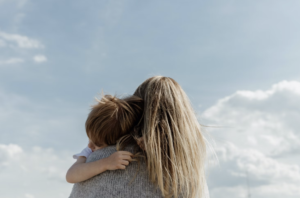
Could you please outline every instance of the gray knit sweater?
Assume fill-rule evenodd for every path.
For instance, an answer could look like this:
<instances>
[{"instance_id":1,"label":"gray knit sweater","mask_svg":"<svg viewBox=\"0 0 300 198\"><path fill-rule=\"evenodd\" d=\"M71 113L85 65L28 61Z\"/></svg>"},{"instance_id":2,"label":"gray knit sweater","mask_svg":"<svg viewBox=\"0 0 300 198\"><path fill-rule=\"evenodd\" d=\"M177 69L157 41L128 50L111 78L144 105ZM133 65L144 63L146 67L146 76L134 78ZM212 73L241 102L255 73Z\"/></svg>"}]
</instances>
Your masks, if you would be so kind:
<instances>
[{"instance_id":1,"label":"gray knit sweater","mask_svg":"<svg viewBox=\"0 0 300 198\"><path fill-rule=\"evenodd\" d=\"M145 161L141 161L139 171L138 168L138 162L132 162L127 166L125 170L106 171L98 175L83 182L78 183L74 184L71 194L69 198L162 198L161 192L155 185L151 183L147 171ZM102 149L98 150L94 152L88 157L87 162L92 162L109 156L116 151L116 146L109 146ZM133 153L133 146L129 146L124 149ZM135 175L137 170L138 170L137 174L134 180L132 181Z\"/></svg>"}]
</instances>

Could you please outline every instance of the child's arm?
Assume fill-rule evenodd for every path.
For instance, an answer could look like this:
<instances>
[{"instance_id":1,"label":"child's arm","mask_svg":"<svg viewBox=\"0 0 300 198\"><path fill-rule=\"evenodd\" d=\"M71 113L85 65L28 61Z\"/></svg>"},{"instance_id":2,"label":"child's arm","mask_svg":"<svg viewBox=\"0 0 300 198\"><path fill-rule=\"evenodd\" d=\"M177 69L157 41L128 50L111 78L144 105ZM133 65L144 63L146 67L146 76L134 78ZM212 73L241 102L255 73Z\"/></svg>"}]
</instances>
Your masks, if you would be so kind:
<instances>
[{"instance_id":1,"label":"child's arm","mask_svg":"<svg viewBox=\"0 0 300 198\"><path fill-rule=\"evenodd\" d=\"M67 182L71 183L75 183L79 182L84 181L107 170L125 169L125 168L129 163L132 159L132 153L125 151L117 151L108 157L93 162L85 163L86 161L86 157L80 156L77 160L70 168L67 173L66 178Z\"/></svg>"}]
</instances>

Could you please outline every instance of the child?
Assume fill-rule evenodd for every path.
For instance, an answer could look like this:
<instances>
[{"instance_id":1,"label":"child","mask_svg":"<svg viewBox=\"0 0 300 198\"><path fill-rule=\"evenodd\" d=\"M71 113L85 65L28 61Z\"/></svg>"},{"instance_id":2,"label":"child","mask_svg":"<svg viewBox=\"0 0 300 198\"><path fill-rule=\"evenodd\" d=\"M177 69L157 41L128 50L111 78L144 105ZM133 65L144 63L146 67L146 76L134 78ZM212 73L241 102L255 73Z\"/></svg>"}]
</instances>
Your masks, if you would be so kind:
<instances>
[{"instance_id":1,"label":"child","mask_svg":"<svg viewBox=\"0 0 300 198\"><path fill-rule=\"evenodd\" d=\"M91 111L86 121L86 132L89 139L88 147L86 148L80 153L73 156L77 161L71 166L66 175L67 182L74 183L84 181L107 170L125 169L129 162L134 161L133 154L127 151L118 151L106 158L98 160L93 162L85 163L88 156L94 151L105 147L109 145L116 145L119 139L129 134L138 123L143 113L143 100L135 96L131 96L123 99L119 99L110 95L104 95L102 98L97 104L93 106Z\"/></svg>"}]
</instances>

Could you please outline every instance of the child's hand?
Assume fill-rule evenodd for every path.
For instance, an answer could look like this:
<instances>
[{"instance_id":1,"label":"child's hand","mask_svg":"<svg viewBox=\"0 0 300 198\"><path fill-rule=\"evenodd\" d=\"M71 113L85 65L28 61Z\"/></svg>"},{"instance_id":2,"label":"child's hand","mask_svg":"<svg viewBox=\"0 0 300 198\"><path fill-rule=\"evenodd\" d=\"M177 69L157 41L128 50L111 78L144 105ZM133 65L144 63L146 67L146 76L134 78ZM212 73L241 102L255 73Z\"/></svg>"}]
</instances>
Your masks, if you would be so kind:
<instances>
[{"instance_id":1,"label":"child's hand","mask_svg":"<svg viewBox=\"0 0 300 198\"><path fill-rule=\"evenodd\" d=\"M125 151L118 151L109 156L110 157L105 158L106 160L106 169L108 170L125 169L128 164L129 166L129 162L132 161L132 156L133 154L129 152Z\"/></svg>"}]
</instances>

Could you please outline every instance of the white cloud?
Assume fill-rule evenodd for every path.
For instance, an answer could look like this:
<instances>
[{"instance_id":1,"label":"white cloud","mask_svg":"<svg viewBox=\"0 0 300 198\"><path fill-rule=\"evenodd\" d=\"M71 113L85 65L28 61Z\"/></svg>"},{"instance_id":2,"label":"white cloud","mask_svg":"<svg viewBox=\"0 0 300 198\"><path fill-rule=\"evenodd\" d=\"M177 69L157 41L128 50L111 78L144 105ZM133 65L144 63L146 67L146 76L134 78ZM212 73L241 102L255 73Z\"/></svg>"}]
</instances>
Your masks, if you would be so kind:
<instances>
[{"instance_id":1,"label":"white cloud","mask_svg":"<svg viewBox=\"0 0 300 198\"><path fill-rule=\"evenodd\" d=\"M7 145L0 144L0 164L6 164L2 166L0 171L1 177L0 185L3 187L12 185L18 191L13 191L9 188L2 188L1 192L1 196L6 197L28 197L67 197L71 191L72 185L67 183L65 180L65 175L68 168L73 162L71 155L72 154L64 153L57 154L53 149L44 149L39 147L35 147L25 150L18 145L11 144ZM53 190L49 190L49 185Z\"/></svg>"},{"instance_id":2,"label":"white cloud","mask_svg":"<svg viewBox=\"0 0 300 198\"><path fill-rule=\"evenodd\" d=\"M32 194L26 193L25 196L25 198L35 198Z\"/></svg>"},{"instance_id":3,"label":"white cloud","mask_svg":"<svg viewBox=\"0 0 300 198\"><path fill-rule=\"evenodd\" d=\"M220 161L219 165L211 168L209 172L209 185L211 189L211 198L220 197L247 197L247 172L248 176L252 197L266 198L293 197L300 197L300 191L296 186L300 186L300 158L296 157L300 152L300 134L299 130L300 124L300 82L294 81L283 81L273 85L270 89L266 90L248 91L237 91L233 94L219 100L216 104L204 111L201 117L201 122L206 125L217 125L221 128L209 128L217 143L216 150Z\"/></svg>"},{"instance_id":4,"label":"white cloud","mask_svg":"<svg viewBox=\"0 0 300 198\"><path fill-rule=\"evenodd\" d=\"M234 166L228 167L226 168L230 168L231 173L236 173L233 175L237 175L245 177L245 173L247 170L253 179L261 180L274 181L276 180L281 181L296 181L300 182L300 167L295 164L289 164L281 163L274 159L270 157L265 156L264 154L259 151L255 149L242 149L237 147L232 144L229 144L223 147L217 149L217 153L218 152L221 162L229 163L233 162Z\"/></svg>"},{"instance_id":5,"label":"white cloud","mask_svg":"<svg viewBox=\"0 0 300 198\"><path fill-rule=\"evenodd\" d=\"M33 57L33 60L38 63L46 62L47 61L47 57L43 55L37 55Z\"/></svg>"},{"instance_id":6,"label":"white cloud","mask_svg":"<svg viewBox=\"0 0 300 198\"><path fill-rule=\"evenodd\" d=\"M210 188L211 198L223 197L231 198L246 197L249 188L253 197L271 198L276 197L300 197L300 189L296 186L300 186L300 168L298 164L288 164L280 162L276 159L267 156L255 149L245 149L239 148L232 144L226 144L218 147L216 150L220 161L218 166L210 167L209 172L209 178L208 183ZM249 187L247 184L247 179L249 183ZM278 188L281 186L285 188Z\"/></svg>"},{"instance_id":7,"label":"white cloud","mask_svg":"<svg viewBox=\"0 0 300 198\"><path fill-rule=\"evenodd\" d=\"M296 152L300 153L300 133L299 131L300 125L299 121L300 117L300 93L300 83L296 81L282 81L272 86L271 89L264 91L260 90L256 91L239 91L218 101L217 104L207 109L202 115L201 120L212 125L216 124L224 127L222 130L227 132L219 135L223 139L230 134L235 140L231 139L236 144L243 146L249 146L253 145L254 137L259 149L263 150L264 153L276 155L291 154ZM249 136L253 137L247 140L244 137L249 137Z\"/></svg>"},{"instance_id":8,"label":"white cloud","mask_svg":"<svg viewBox=\"0 0 300 198\"><path fill-rule=\"evenodd\" d=\"M0 168L2 168L10 165L9 162L14 159L18 159L18 157L22 154L23 150L18 146L16 145L11 144L7 145L0 145L0 156L1 160L0 161Z\"/></svg>"},{"instance_id":9,"label":"white cloud","mask_svg":"<svg viewBox=\"0 0 300 198\"><path fill-rule=\"evenodd\" d=\"M9 58L11 59L4 60L0 60L0 65L6 65L15 64L22 63L25 61L23 59L19 58Z\"/></svg>"},{"instance_id":10,"label":"white cloud","mask_svg":"<svg viewBox=\"0 0 300 198\"><path fill-rule=\"evenodd\" d=\"M0 65L8 65L24 63L30 57L32 57L32 53L36 53L36 51L41 51L44 47L44 46L41 42L37 40L23 35L17 34L11 34L1 31L0 32ZM37 63L41 63L47 61L47 57L44 55L35 55L34 57L33 55L33 60Z\"/></svg>"},{"instance_id":11,"label":"white cloud","mask_svg":"<svg viewBox=\"0 0 300 198\"><path fill-rule=\"evenodd\" d=\"M210 192L211 198L246 198L250 194L250 197L261 198L269 198L267 197L276 198L280 198L284 197L293 198L298 198L300 194L299 185L295 184L295 185L291 184L289 185L283 184L279 184L281 185L273 185L258 187L254 187L250 188L250 193L248 194L248 191L245 185L243 187L242 185L235 187L221 187Z\"/></svg>"},{"instance_id":12,"label":"white cloud","mask_svg":"<svg viewBox=\"0 0 300 198\"><path fill-rule=\"evenodd\" d=\"M26 48L30 49L31 48L35 48L39 49L40 48L44 48L44 47L38 40L29 38L29 37L17 34L10 34L0 31L0 38L1 38L7 42L10 43L11 46L15 46L21 48Z\"/></svg>"}]
</instances>

